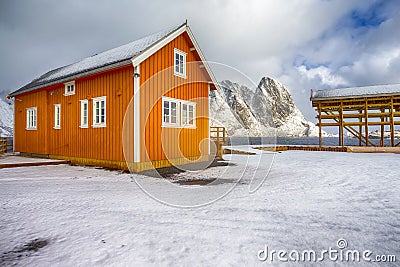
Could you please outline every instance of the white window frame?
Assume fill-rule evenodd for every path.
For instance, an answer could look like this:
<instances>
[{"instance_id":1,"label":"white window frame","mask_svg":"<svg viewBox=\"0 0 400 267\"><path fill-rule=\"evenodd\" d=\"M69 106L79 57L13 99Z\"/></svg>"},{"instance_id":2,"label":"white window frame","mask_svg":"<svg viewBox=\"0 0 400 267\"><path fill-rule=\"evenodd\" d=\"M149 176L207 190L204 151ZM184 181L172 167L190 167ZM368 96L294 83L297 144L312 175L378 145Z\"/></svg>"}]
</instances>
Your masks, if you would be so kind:
<instances>
[{"instance_id":1,"label":"white window frame","mask_svg":"<svg viewBox=\"0 0 400 267\"><path fill-rule=\"evenodd\" d=\"M85 100L80 100L80 128L88 128L89 122L89 102L86 98ZM86 106L86 124L84 120L85 119L85 115L84 111L85 104Z\"/></svg>"},{"instance_id":2,"label":"white window frame","mask_svg":"<svg viewBox=\"0 0 400 267\"><path fill-rule=\"evenodd\" d=\"M26 109L26 130L37 130L37 107L31 107Z\"/></svg>"},{"instance_id":3,"label":"white window frame","mask_svg":"<svg viewBox=\"0 0 400 267\"><path fill-rule=\"evenodd\" d=\"M176 48L174 50L174 56L173 60L174 64L174 75L182 78L186 78L186 55L188 55L184 52ZM176 60L177 55L179 56L178 65L177 64L177 58ZM182 64L181 66L181 62L180 57L182 57ZM177 69L178 66L178 71Z\"/></svg>"},{"instance_id":4,"label":"white window frame","mask_svg":"<svg viewBox=\"0 0 400 267\"><path fill-rule=\"evenodd\" d=\"M106 104L106 96L101 96L103 97L97 97L92 99L93 103L93 122L92 126L93 128L97 128L106 127L106 109L107 111ZM97 117L96 112L96 103L101 103L99 104L100 106L102 101L104 101L104 122L96 122ZM101 110L100 108L99 113L100 119L101 117Z\"/></svg>"},{"instance_id":5,"label":"white window frame","mask_svg":"<svg viewBox=\"0 0 400 267\"><path fill-rule=\"evenodd\" d=\"M183 100L181 100L181 126L185 128L196 128L196 103L194 102ZM186 114L186 118L184 118L184 111L185 105L187 108ZM189 116L190 114L190 106L192 109L192 115L191 119Z\"/></svg>"},{"instance_id":6,"label":"white window frame","mask_svg":"<svg viewBox=\"0 0 400 267\"><path fill-rule=\"evenodd\" d=\"M162 126L165 127L180 127L180 102L178 99L167 97L162 97ZM174 123L171 122L171 103L175 103L176 105L176 122ZM165 103L169 102L169 114L165 114ZM168 121L165 121L165 117L168 116Z\"/></svg>"},{"instance_id":7,"label":"white window frame","mask_svg":"<svg viewBox=\"0 0 400 267\"><path fill-rule=\"evenodd\" d=\"M57 129L61 129L61 104L54 104L54 127L52 128Z\"/></svg>"},{"instance_id":8,"label":"white window frame","mask_svg":"<svg viewBox=\"0 0 400 267\"><path fill-rule=\"evenodd\" d=\"M196 102L194 102L168 97L163 96L162 99L162 127L177 128L196 128ZM177 109L176 113L177 117L176 123L171 123L170 121L171 115L171 111L169 111L169 120L165 122L165 104L166 102L171 103L176 103ZM185 120L183 112L184 106L188 107L187 108L187 116L189 116L189 107L192 107L193 111L193 113L192 124L187 123L188 121L188 117L186 117L186 122Z\"/></svg>"},{"instance_id":9,"label":"white window frame","mask_svg":"<svg viewBox=\"0 0 400 267\"><path fill-rule=\"evenodd\" d=\"M75 81L71 81L71 82L64 83L65 87L64 97L65 96L75 95L76 90ZM72 91L71 89L72 87Z\"/></svg>"}]
</instances>

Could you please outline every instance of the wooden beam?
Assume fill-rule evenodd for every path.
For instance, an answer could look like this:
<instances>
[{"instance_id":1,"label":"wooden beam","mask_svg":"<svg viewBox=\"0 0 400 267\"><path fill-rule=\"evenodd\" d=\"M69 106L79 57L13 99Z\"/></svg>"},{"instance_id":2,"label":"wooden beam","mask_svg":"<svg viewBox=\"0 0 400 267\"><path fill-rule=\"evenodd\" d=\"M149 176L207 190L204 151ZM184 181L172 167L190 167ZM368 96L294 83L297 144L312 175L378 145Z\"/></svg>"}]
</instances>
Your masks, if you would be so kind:
<instances>
[{"instance_id":1,"label":"wooden beam","mask_svg":"<svg viewBox=\"0 0 400 267\"><path fill-rule=\"evenodd\" d=\"M375 121L373 122L369 122L369 125L379 126L382 125L390 125L390 122L385 121L383 122L379 121Z\"/></svg>"},{"instance_id":2,"label":"wooden beam","mask_svg":"<svg viewBox=\"0 0 400 267\"><path fill-rule=\"evenodd\" d=\"M367 140L363 140L366 138L362 135L362 128L359 132L350 126L344 125L345 129L349 131L354 136L359 138L359 140L361 140L365 145L367 142ZM372 145L373 146L375 146L375 144L369 140L368 139L368 143ZM335 119L336 121L338 120L336 119ZM338 125L333 125L336 126Z\"/></svg>"},{"instance_id":3,"label":"wooden beam","mask_svg":"<svg viewBox=\"0 0 400 267\"><path fill-rule=\"evenodd\" d=\"M362 137L361 139L362 135L362 116L361 118L362 114L362 110L358 110L359 116L360 114L359 121L359 133L358 131L359 137L359 146L363 145L362 144Z\"/></svg>"},{"instance_id":4,"label":"wooden beam","mask_svg":"<svg viewBox=\"0 0 400 267\"><path fill-rule=\"evenodd\" d=\"M322 125L321 110L321 105L319 102L318 109L319 125L319 146L322 147Z\"/></svg>"},{"instance_id":5,"label":"wooden beam","mask_svg":"<svg viewBox=\"0 0 400 267\"><path fill-rule=\"evenodd\" d=\"M342 103L340 104L339 115L340 115L339 120L339 146L344 146L344 136L343 119L344 121L343 114L343 105Z\"/></svg>"},{"instance_id":6,"label":"wooden beam","mask_svg":"<svg viewBox=\"0 0 400 267\"><path fill-rule=\"evenodd\" d=\"M383 147L384 145L384 126L385 128L384 124L381 124L381 127L380 132L381 130L380 146ZM385 121L385 116L382 115L381 118L381 122L384 123ZM381 114L384 114L385 113L385 109L381 109Z\"/></svg>"},{"instance_id":7,"label":"wooden beam","mask_svg":"<svg viewBox=\"0 0 400 267\"><path fill-rule=\"evenodd\" d=\"M384 113L369 113L369 118L382 118L380 117L385 116L389 117L390 115L389 111ZM363 116L362 112L361 114L357 113L358 114L343 114L343 118L358 118L363 117ZM339 118L340 116L340 114L332 114L328 115L321 115L321 118L324 119L330 119ZM317 115L317 118L319 118L319 115Z\"/></svg>"},{"instance_id":8,"label":"wooden beam","mask_svg":"<svg viewBox=\"0 0 400 267\"><path fill-rule=\"evenodd\" d=\"M321 124L321 127L325 126L323 127L330 126L338 126L341 124L337 123L317 123L317 126L320 126Z\"/></svg>"},{"instance_id":9,"label":"wooden beam","mask_svg":"<svg viewBox=\"0 0 400 267\"><path fill-rule=\"evenodd\" d=\"M362 122L344 122L344 125L347 126L355 126L364 125L364 123Z\"/></svg>"},{"instance_id":10,"label":"wooden beam","mask_svg":"<svg viewBox=\"0 0 400 267\"><path fill-rule=\"evenodd\" d=\"M364 124L365 122L364 126L365 134L366 146L368 147L369 140L368 139L368 133L369 135L368 130L368 100L366 99L365 98L364 114L364 121L365 119Z\"/></svg>"},{"instance_id":11,"label":"wooden beam","mask_svg":"<svg viewBox=\"0 0 400 267\"><path fill-rule=\"evenodd\" d=\"M369 118L377 118L388 117L390 116L390 112L381 112L379 113L369 113ZM385 110L383 107L381 110Z\"/></svg>"},{"instance_id":12,"label":"wooden beam","mask_svg":"<svg viewBox=\"0 0 400 267\"><path fill-rule=\"evenodd\" d=\"M393 101L393 97L391 97L390 102L390 130L391 146L393 147L395 146L394 135L394 117L393 112L394 114Z\"/></svg>"},{"instance_id":13,"label":"wooden beam","mask_svg":"<svg viewBox=\"0 0 400 267\"><path fill-rule=\"evenodd\" d=\"M330 119L339 118L339 114L332 114L330 115L317 115L317 118L320 119Z\"/></svg>"}]
</instances>

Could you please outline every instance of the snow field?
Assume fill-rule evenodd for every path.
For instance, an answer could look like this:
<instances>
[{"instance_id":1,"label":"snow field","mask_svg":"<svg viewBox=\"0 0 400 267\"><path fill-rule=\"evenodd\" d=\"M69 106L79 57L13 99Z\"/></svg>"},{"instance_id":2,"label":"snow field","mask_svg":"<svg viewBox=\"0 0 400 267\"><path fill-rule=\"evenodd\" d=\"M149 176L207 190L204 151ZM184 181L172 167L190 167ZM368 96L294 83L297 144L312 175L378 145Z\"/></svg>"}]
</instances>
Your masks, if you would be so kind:
<instances>
[{"instance_id":1,"label":"snow field","mask_svg":"<svg viewBox=\"0 0 400 267\"><path fill-rule=\"evenodd\" d=\"M198 208L176 208L162 204L146 195L137 185L130 174L93 168L66 165L5 169L0 170L0 192L1 216L0 265L71 266L126 266L217 265L250 266L261 265L256 253L267 245L271 249L313 249L320 250L335 246L337 240L344 237L351 248L363 250L368 249L377 254L394 254L400 257L400 189L398 155L392 154L359 154L326 152L287 151L275 155L274 163L265 182L256 193L250 194L248 177L244 177L227 196L209 205ZM48 239L48 246L17 258L10 252L35 239ZM228 155L233 168L238 168L250 158L250 167L256 167L259 156ZM160 179L144 177L134 174L137 179L146 179L162 192L163 184ZM218 173L225 167L215 167L199 173L197 177L211 178L213 172ZM260 164L259 171L268 173L270 157L265 157ZM336 265L327 260L324 265ZM226 184L217 184L212 186L226 186Z\"/></svg>"}]
</instances>

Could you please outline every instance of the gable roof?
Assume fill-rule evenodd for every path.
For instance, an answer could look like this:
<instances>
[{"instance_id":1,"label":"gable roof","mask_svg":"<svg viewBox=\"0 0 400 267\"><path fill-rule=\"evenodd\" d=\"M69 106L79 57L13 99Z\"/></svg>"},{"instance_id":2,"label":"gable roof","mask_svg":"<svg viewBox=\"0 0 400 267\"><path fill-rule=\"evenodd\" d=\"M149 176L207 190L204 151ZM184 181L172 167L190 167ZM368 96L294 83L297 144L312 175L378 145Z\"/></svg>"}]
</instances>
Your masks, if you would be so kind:
<instances>
[{"instance_id":1,"label":"gable roof","mask_svg":"<svg viewBox=\"0 0 400 267\"><path fill-rule=\"evenodd\" d=\"M9 95L11 97L45 87L70 81L88 75L126 65L132 64L137 65L157 51L167 43L181 34L186 31L195 46L198 53L205 66L210 77L216 86L216 81L197 44L186 22L166 30L161 31L132 42L92 56L84 59L72 64L52 70L42 75L38 78L20 88Z\"/></svg>"},{"instance_id":2,"label":"gable roof","mask_svg":"<svg viewBox=\"0 0 400 267\"><path fill-rule=\"evenodd\" d=\"M370 86L360 87L342 88L327 90L319 90L311 92L311 100L337 99L344 98L349 98L366 97L371 96L394 95L400 95L400 84L393 84L391 85L382 85Z\"/></svg>"}]
</instances>

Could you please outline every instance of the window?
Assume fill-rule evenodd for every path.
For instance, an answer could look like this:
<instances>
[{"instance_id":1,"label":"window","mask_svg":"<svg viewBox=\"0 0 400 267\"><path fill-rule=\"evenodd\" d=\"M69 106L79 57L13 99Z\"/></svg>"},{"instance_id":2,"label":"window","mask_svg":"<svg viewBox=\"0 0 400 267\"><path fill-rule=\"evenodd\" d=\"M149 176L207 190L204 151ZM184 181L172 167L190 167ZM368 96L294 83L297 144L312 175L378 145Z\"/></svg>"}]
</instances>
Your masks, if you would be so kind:
<instances>
[{"instance_id":1,"label":"window","mask_svg":"<svg viewBox=\"0 0 400 267\"><path fill-rule=\"evenodd\" d=\"M103 97L93 98L93 127L106 127L106 98L104 95Z\"/></svg>"},{"instance_id":2,"label":"window","mask_svg":"<svg viewBox=\"0 0 400 267\"><path fill-rule=\"evenodd\" d=\"M71 81L73 82L69 82L64 84L65 86L65 91L64 95L67 96L76 94L75 93L75 81Z\"/></svg>"},{"instance_id":3,"label":"window","mask_svg":"<svg viewBox=\"0 0 400 267\"><path fill-rule=\"evenodd\" d=\"M175 126L179 126L179 100L176 99L163 97L162 106L163 104L163 115L162 113L163 121L163 125Z\"/></svg>"},{"instance_id":4,"label":"window","mask_svg":"<svg viewBox=\"0 0 400 267\"><path fill-rule=\"evenodd\" d=\"M188 101L171 98L167 97L162 97L162 127L181 127L196 128L196 119L195 121L196 113L196 103Z\"/></svg>"},{"instance_id":5,"label":"window","mask_svg":"<svg viewBox=\"0 0 400 267\"><path fill-rule=\"evenodd\" d=\"M186 53L177 49L174 49L174 74L183 78L186 78Z\"/></svg>"},{"instance_id":6,"label":"window","mask_svg":"<svg viewBox=\"0 0 400 267\"><path fill-rule=\"evenodd\" d=\"M54 107L54 129L60 129L61 123L61 105L59 104L55 104Z\"/></svg>"},{"instance_id":7,"label":"window","mask_svg":"<svg viewBox=\"0 0 400 267\"><path fill-rule=\"evenodd\" d=\"M35 107L31 107L33 108L27 108L26 111L27 111L26 128L28 130L36 130L37 128L37 108Z\"/></svg>"},{"instance_id":8,"label":"window","mask_svg":"<svg viewBox=\"0 0 400 267\"><path fill-rule=\"evenodd\" d=\"M80 103L80 115L81 113L80 126L82 128L88 128L88 100L81 100Z\"/></svg>"},{"instance_id":9,"label":"window","mask_svg":"<svg viewBox=\"0 0 400 267\"><path fill-rule=\"evenodd\" d=\"M182 126L185 127L191 127L195 126L195 107L196 107L194 102L190 102L182 101L181 107L182 109L182 113L181 111L182 117Z\"/></svg>"}]
</instances>

